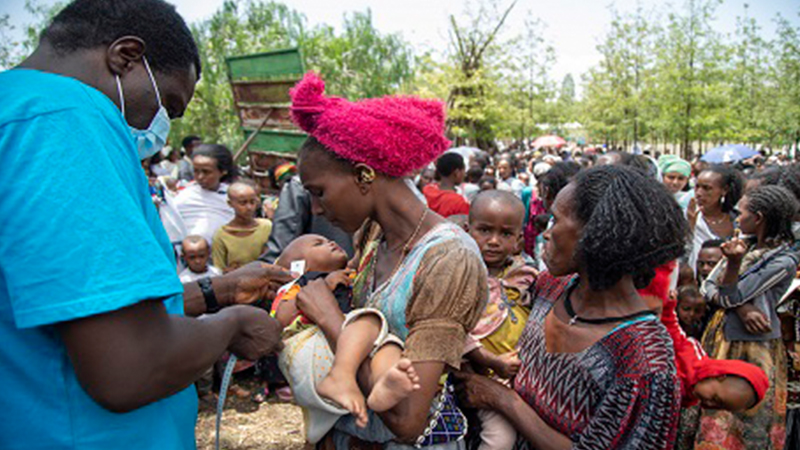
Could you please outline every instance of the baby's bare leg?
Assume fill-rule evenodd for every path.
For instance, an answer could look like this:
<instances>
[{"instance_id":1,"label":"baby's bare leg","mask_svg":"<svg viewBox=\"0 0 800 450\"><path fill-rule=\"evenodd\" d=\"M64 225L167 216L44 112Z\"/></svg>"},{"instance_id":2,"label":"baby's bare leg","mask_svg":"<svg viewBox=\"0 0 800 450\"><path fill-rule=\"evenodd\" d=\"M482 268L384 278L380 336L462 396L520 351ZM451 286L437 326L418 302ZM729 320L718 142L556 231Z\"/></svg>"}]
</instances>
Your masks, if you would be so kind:
<instances>
[{"instance_id":1,"label":"baby's bare leg","mask_svg":"<svg viewBox=\"0 0 800 450\"><path fill-rule=\"evenodd\" d=\"M397 345L389 343L380 348L369 362L372 376L372 389L366 403L371 410L378 412L389 410L405 398L412 392L420 388L418 376L410 360L402 357L402 349Z\"/></svg>"},{"instance_id":2,"label":"baby's bare leg","mask_svg":"<svg viewBox=\"0 0 800 450\"><path fill-rule=\"evenodd\" d=\"M381 320L376 314L364 314L347 325L341 333L338 340L333 365L329 374L316 385L317 392L320 396L331 400L350 412L356 419L358 425L364 427L367 423L367 414L364 396L357 383L356 375L361 364L368 356L372 350L381 330Z\"/></svg>"}]
</instances>

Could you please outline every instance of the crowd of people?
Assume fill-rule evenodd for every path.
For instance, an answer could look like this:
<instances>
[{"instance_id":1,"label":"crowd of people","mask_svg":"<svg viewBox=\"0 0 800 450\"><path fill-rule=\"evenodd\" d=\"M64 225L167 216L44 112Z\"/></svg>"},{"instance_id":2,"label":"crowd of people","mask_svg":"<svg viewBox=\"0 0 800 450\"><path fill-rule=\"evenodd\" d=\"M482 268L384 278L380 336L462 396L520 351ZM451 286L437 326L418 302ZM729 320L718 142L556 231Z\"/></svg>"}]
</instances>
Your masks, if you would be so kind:
<instances>
[{"instance_id":1,"label":"crowd of people","mask_svg":"<svg viewBox=\"0 0 800 450\"><path fill-rule=\"evenodd\" d=\"M183 114L202 71L192 35L174 8L161 0L75 0L53 19L33 54L18 67L0 74L0 172L6 173L0 204L0 376L8 390L0 399L0 448L193 448L198 400L214 400L214 380L229 354L239 357L235 371L252 370L262 381L256 393L233 384L236 394L261 402L272 392L302 407L306 440L320 449L684 449L792 449L800 447L800 281L800 164L764 156L717 165L649 151L638 154L582 144L537 149L519 142L502 151L453 148L445 133L445 107L439 100L387 97L354 101L326 95L324 80L310 72L290 91L292 121L308 135L294 162L282 161L270 169L271 191L249 178L227 147L189 135L176 147L166 146L170 119Z\"/></svg>"}]
</instances>

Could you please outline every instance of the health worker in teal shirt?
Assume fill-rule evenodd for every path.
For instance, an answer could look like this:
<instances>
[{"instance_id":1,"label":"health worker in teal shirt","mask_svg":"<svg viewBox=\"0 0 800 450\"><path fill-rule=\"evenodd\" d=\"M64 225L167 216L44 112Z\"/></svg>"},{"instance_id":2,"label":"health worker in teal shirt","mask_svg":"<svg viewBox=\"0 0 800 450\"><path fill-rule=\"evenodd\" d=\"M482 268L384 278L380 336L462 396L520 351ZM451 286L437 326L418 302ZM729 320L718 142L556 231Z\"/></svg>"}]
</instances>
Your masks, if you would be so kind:
<instances>
[{"instance_id":1,"label":"health worker in teal shirt","mask_svg":"<svg viewBox=\"0 0 800 450\"><path fill-rule=\"evenodd\" d=\"M184 316L184 310L196 315L232 303L241 280L249 278L281 283L290 278L269 268L251 268L206 287L203 295L197 286L183 286L177 277L173 251L150 196L140 160L160 150L165 142L171 119L183 115L201 73L198 51L188 27L172 6L161 0L75 0L62 10L43 33L38 48L19 67L0 73L0 260L0 418L0 449L194 449L197 400L192 383L227 350L253 361L278 349L280 328L265 310L237 304L197 319Z\"/></svg>"}]
</instances>

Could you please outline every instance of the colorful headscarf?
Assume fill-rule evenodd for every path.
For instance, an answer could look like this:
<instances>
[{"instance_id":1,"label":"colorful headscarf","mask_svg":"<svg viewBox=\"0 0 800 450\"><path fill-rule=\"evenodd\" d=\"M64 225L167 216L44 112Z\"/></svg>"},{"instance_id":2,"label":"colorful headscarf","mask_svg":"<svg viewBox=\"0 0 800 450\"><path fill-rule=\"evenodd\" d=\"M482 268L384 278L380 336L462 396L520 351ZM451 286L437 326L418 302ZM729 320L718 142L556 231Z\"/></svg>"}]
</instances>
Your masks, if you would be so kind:
<instances>
[{"instance_id":1,"label":"colorful headscarf","mask_svg":"<svg viewBox=\"0 0 800 450\"><path fill-rule=\"evenodd\" d=\"M324 81L313 73L309 73L289 92L292 99L291 114L294 122L301 128L338 156L351 162L367 164L379 172L391 176L404 176L427 165L448 149L450 142L444 137L445 117L443 102L436 100L426 100L413 97L387 97L351 102L343 98L324 96Z\"/></svg>"},{"instance_id":2,"label":"colorful headscarf","mask_svg":"<svg viewBox=\"0 0 800 450\"><path fill-rule=\"evenodd\" d=\"M691 174L691 165L688 161L684 160L677 156L673 155L663 155L658 160L658 165L661 173L663 174L675 172L679 173L684 176L689 177Z\"/></svg>"},{"instance_id":3,"label":"colorful headscarf","mask_svg":"<svg viewBox=\"0 0 800 450\"><path fill-rule=\"evenodd\" d=\"M297 173L297 168L295 164L289 163L285 163L278 166L274 169L274 177L277 183L281 183L287 180Z\"/></svg>"}]
</instances>

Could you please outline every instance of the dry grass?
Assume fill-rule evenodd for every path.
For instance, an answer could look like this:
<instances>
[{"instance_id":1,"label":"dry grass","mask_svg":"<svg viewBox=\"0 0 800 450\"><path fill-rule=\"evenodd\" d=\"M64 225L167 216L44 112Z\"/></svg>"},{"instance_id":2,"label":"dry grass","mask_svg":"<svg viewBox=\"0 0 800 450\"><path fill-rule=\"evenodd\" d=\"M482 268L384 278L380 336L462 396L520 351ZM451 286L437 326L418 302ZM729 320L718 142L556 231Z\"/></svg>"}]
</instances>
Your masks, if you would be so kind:
<instances>
[{"instance_id":1,"label":"dry grass","mask_svg":"<svg viewBox=\"0 0 800 450\"><path fill-rule=\"evenodd\" d=\"M273 396L266 402L259 405L248 399L238 399L231 395L227 400L222 419L220 448L230 450L301 450L314 447L306 447L303 430L301 409L295 405L280 402ZM197 444L199 450L214 450L216 406L201 402L196 430ZM252 390L257 386L247 380L241 383L242 387Z\"/></svg>"}]
</instances>

